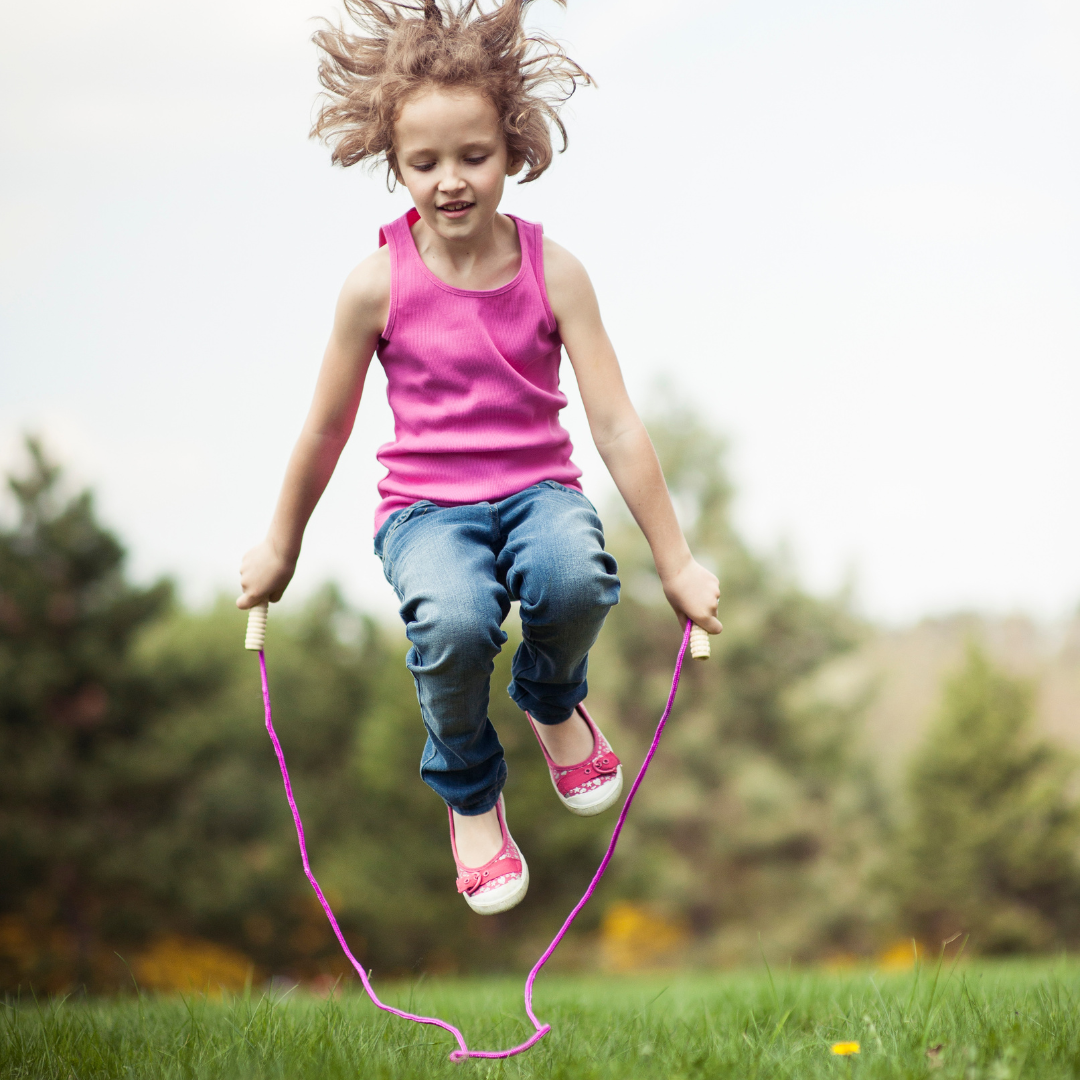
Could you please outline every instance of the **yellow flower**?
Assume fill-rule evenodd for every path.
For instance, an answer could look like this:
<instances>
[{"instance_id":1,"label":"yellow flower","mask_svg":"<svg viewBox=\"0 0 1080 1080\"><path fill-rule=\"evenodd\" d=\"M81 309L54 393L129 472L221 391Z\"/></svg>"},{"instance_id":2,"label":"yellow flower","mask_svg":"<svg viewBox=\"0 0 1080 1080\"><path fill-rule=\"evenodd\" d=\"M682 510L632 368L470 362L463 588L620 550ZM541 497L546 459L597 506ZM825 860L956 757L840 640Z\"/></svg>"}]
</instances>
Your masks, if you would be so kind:
<instances>
[{"instance_id":1,"label":"yellow flower","mask_svg":"<svg viewBox=\"0 0 1080 1080\"><path fill-rule=\"evenodd\" d=\"M831 1052L833 1055L844 1056L860 1053L860 1046L859 1042L853 1041L839 1042L832 1045Z\"/></svg>"}]
</instances>

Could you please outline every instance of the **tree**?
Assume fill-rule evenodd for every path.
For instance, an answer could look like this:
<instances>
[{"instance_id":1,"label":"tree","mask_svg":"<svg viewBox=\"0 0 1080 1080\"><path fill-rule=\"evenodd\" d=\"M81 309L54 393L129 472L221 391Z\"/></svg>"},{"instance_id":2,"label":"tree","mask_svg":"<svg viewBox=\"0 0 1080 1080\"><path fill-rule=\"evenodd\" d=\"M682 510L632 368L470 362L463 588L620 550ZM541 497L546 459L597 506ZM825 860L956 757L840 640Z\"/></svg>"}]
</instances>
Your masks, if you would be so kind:
<instances>
[{"instance_id":1,"label":"tree","mask_svg":"<svg viewBox=\"0 0 1080 1080\"><path fill-rule=\"evenodd\" d=\"M689 411L671 408L648 424L693 551L720 574L722 592L720 614L725 627L708 664L690 664L661 750L630 824L626 847L617 867L621 894L688 917L701 945L696 955L712 962L749 961L758 954L758 937L781 953L806 959L833 950L858 951L869 947L882 914L875 906L870 880L882 834L883 811L873 778L859 754L859 709L835 706L813 692L813 676L857 641L864 631L842 598L818 599L803 592L783 563L755 556L737 535L730 518L731 486L723 469L724 444ZM624 591L594 658L595 689L641 753L665 699L681 631L664 601L646 545L624 514L609 515L609 545L619 561Z\"/></svg>"},{"instance_id":2,"label":"tree","mask_svg":"<svg viewBox=\"0 0 1080 1080\"><path fill-rule=\"evenodd\" d=\"M1077 913L1080 897L1080 809L1071 791L1077 763L1063 750L1032 735L1032 686L995 668L980 647L971 643L964 666L946 683L940 713L910 765L907 782L910 817L904 839L903 873L897 883L903 909L917 935L936 942L960 932L970 933L972 947L987 953L1029 951L1076 943L1080 929Z\"/></svg>"},{"instance_id":3,"label":"tree","mask_svg":"<svg viewBox=\"0 0 1080 1080\"><path fill-rule=\"evenodd\" d=\"M8 480L19 509L19 522L0 530L0 903L8 937L24 943L22 950L9 950L8 968L20 968L19 955L30 970L5 972L5 981L26 977L47 988L90 979L101 926L110 919L116 879L106 855L127 818L129 786L113 769L114 754L140 737L147 686L130 672L127 662L135 635L170 606L173 591L166 580L144 589L128 584L123 575L124 551L115 537L97 523L89 492L64 500L60 494L60 469L49 460L38 440L27 439L29 466L25 476Z\"/></svg>"}]
</instances>

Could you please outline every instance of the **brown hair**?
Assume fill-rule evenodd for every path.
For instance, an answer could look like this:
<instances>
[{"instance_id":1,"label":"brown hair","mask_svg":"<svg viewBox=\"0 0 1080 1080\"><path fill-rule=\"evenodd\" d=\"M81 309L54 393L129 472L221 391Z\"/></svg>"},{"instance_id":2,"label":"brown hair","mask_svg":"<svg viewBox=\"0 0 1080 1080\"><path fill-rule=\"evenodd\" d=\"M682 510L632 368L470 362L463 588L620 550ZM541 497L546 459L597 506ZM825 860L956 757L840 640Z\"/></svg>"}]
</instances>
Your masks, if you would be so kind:
<instances>
[{"instance_id":1,"label":"brown hair","mask_svg":"<svg viewBox=\"0 0 1080 1080\"><path fill-rule=\"evenodd\" d=\"M326 92L311 132L332 146L332 162L344 166L386 158L389 179L399 174L393 143L393 126L406 99L428 86L474 89L488 97L498 112L511 161L528 164L522 183L538 178L552 162L550 124L558 130L565 151L568 136L556 110L574 91L578 82L589 85L593 79L545 33L526 33L521 20L531 0L505 0L486 13L476 0L424 0L421 5L392 0L344 0L345 10L360 32L352 35L341 25L328 24L312 37L322 53L318 77Z\"/></svg>"}]
</instances>

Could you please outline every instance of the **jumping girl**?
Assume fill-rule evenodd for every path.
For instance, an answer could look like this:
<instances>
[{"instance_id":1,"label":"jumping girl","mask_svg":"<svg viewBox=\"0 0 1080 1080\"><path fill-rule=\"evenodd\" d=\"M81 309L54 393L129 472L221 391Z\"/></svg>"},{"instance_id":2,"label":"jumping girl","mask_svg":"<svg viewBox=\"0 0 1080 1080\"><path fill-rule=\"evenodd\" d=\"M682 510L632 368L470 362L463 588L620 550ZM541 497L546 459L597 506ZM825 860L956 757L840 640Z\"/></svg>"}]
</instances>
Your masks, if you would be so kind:
<instances>
[{"instance_id":1,"label":"jumping girl","mask_svg":"<svg viewBox=\"0 0 1080 1080\"><path fill-rule=\"evenodd\" d=\"M489 915L519 904L528 887L528 867L507 829L502 793L507 774L502 748L486 712L493 659L508 638L501 628L513 601L519 601L523 640L514 657L509 692L536 734L560 801L572 812L587 817L611 807L623 787L619 760L585 709L587 655L620 591L615 560L605 550L601 521L580 487L569 436L559 423L561 349L573 366L595 445L649 543L666 596L678 617L717 634L718 579L694 560L681 531L650 439L630 401L586 271L570 253L543 235L541 226L498 211L507 175L537 179L552 161L550 124L566 139L556 109L588 75L545 35L526 35L521 22L529 0L509 0L485 13L474 0L425 0L422 7L385 0L344 0L358 33L331 26L316 33L326 100L314 127L341 165L385 160L389 178L406 186L415 207L380 231L380 247L346 278L307 420L289 462L269 534L242 559L240 609L280 599L295 570L305 528L351 432L371 357L377 355L385 370L396 435L377 455L387 472L380 484L374 545L399 602L411 648L407 657L428 736L420 776L447 803L458 888L474 911Z\"/></svg>"}]
</instances>

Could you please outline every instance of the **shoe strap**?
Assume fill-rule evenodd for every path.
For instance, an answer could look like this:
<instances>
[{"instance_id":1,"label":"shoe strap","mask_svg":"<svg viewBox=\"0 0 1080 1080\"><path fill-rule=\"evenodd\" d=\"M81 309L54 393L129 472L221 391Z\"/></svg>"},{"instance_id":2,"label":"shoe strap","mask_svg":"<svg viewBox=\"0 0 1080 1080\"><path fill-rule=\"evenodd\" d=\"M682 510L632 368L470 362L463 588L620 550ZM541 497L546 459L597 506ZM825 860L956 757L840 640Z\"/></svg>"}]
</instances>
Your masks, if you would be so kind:
<instances>
[{"instance_id":1,"label":"shoe strap","mask_svg":"<svg viewBox=\"0 0 1080 1080\"><path fill-rule=\"evenodd\" d=\"M588 782L614 775L621 763L598 731L597 748L593 755L587 760L564 771L557 766L552 771L556 773L556 785L560 793L565 795Z\"/></svg>"},{"instance_id":2,"label":"shoe strap","mask_svg":"<svg viewBox=\"0 0 1080 1080\"><path fill-rule=\"evenodd\" d=\"M461 868L456 883L457 892L472 895L484 885L489 882L507 874L521 874L522 866L520 858L509 856L494 859L483 867L476 870Z\"/></svg>"}]
</instances>

